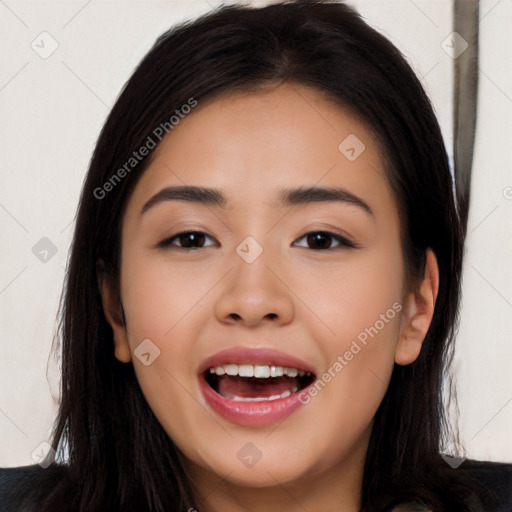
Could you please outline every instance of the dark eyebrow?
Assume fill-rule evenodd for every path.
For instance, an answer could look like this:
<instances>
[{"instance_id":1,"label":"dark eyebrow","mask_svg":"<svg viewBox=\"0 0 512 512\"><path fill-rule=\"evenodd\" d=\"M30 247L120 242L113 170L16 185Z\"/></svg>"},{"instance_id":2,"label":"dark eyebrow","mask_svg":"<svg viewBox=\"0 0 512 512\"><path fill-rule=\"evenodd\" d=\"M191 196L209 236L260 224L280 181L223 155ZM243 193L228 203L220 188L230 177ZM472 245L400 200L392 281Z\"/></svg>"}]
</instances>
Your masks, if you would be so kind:
<instances>
[{"instance_id":1,"label":"dark eyebrow","mask_svg":"<svg viewBox=\"0 0 512 512\"><path fill-rule=\"evenodd\" d=\"M319 202L339 202L352 204L358 206L372 216L374 216L373 210L370 207L363 199L343 188L329 187L325 188L321 187L300 187L295 189L286 189L281 191L279 205L286 206L291 206Z\"/></svg>"},{"instance_id":2,"label":"dark eyebrow","mask_svg":"<svg viewBox=\"0 0 512 512\"><path fill-rule=\"evenodd\" d=\"M171 187L167 187L161 190L149 199L145 204L141 211L141 215L153 206L162 202L167 201L179 200L183 201L196 202L221 208L226 208L227 201L223 194L218 190L204 187L190 186L173 186Z\"/></svg>"},{"instance_id":3,"label":"dark eyebrow","mask_svg":"<svg viewBox=\"0 0 512 512\"><path fill-rule=\"evenodd\" d=\"M328 187L329 188L317 187L300 187L293 189L285 189L280 191L279 198L276 206L280 207L300 205L319 202L339 202L352 204L358 206L372 216L375 216L369 205L362 199L354 194L342 188ZM141 215L154 206L165 201L185 201L194 202L226 209L228 202L220 190L205 187L191 186L171 186L161 190L153 196L146 202L141 211Z\"/></svg>"}]
</instances>

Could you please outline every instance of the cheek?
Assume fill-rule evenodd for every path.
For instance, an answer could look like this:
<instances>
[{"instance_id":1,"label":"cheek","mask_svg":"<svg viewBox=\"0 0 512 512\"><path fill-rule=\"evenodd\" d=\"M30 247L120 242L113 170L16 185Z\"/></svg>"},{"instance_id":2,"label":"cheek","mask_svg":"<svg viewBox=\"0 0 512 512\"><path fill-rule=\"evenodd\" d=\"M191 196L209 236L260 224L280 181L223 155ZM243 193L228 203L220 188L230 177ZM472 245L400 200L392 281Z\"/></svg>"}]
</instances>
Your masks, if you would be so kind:
<instances>
[{"instance_id":1,"label":"cheek","mask_svg":"<svg viewBox=\"0 0 512 512\"><path fill-rule=\"evenodd\" d=\"M193 328L187 320L187 316L201 311L201 301L207 291L214 285L216 276L209 273L200 266L194 266L192 271L184 271L178 266L169 264L164 258L151 258L134 250L133 254L128 253L123 261L122 280L122 287L123 307L129 323L129 336L135 344L140 337L157 339L163 342L167 351L167 343L175 334L177 327L182 328L186 325Z\"/></svg>"},{"instance_id":2,"label":"cheek","mask_svg":"<svg viewBox=\"0 0 512 512\"><path fill-rule=\"evenodd\" d=\"M189 320L205 313L205 309L201 301L209 285L204 278L204 272L199 272L189 275L169 269L169 264L145 261L143 256L128 253L123 262L121 288L123 307L127 321L128 340L132 354L132 359L139 384L150 406L158 418L160 411L166 410L166 414L185 410L189 405L190 397L185 390L190 387L194 373L192 362L194 346L192 342L197 336L202 322ZM151 341L158 356L147 367L137 356L138 348L142 341L147 339ZM183 418L182 413L174 415L178 418Z\"/></svg>"},{"instance_id":3,"label":"cheek","mask_svg":"<svg viewBox=\"0 0 512 512\"><path fill-rule=\"evenodd\" d=\"M361 305L357 297L353 297L354 303L348 304L347 309L337 320L333 317L330 321L336 333L331 343L324 343L327 365L326 370L321 374L313 388L309 388L309 394L304 396L304 430L317 431L317 436L309 441L311 449L307 453L315 453L318 437L330 440L329 449L323 451L322 456L317 462L319 471L333 465L359 443L364 436L369 434L374 416L386 392L394 366L394 352L399 333L401 304L397 301L392 303L387 300L387 294L382 294L379 301L375 296L368 300L363 300ZM319 418L325 418L328 410L328 421L322 421L319 425Z\"/></svg>"},{"instance_id":4,"label":"cheek","mask_svg":"<svg viewBox=\"0 0 512 512\"><path fill-rule=\"evenodd\" d=\"M297 285L304 295L306 304L319 321L319 333L332 343L341 347L348 341L355 338L360 333L380 320L380 316L391 309L388 320L394 320L396 311L392 304L400 303L402 294L402 283L403 263L398 250L384 248L379 251L362 251L353 254L344 261L332 265L327 271L324 267L310 268L301 273L300 281Z\"/></svg>"},{"instance_id":5,"label":"cheek","mask_svg":"<svg viewBox=\"0 0 512 512\"><path fill-rule=\"evenodd\" d=\"M310 272L304 282L304 289L313 290L308 295L308 304L319 319L317 331L322 333L322 347L326 356L327 370L320 378L326 386L319 385L323 403L332 405L332 413L345 423L350 415L349 424L361 427L370 421L385 393L394 365L394 354L400 331L402 280L403 264L399 250L391 246L375 252L362 252L344 265L339 265L331 270L327 280L323 272Z\"/></svg>"}]
</instances>

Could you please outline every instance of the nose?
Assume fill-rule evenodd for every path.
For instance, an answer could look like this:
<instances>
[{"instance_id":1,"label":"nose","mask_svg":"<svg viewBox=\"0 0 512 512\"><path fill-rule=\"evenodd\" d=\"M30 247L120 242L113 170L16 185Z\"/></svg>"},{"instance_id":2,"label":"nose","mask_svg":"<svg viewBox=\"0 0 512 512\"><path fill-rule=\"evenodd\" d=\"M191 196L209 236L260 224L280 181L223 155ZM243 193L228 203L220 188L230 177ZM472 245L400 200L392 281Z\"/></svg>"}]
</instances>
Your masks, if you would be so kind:
<instances>
[{"instance_id":1,"label":"nose","mask_svg":"<svg viewBox=\"0 0 512 512\"><path fill-rule=\"evenodd\" d=\"M295 314L295 308L293 300L293 293L286 283L286 276L274 265L270 269L263 254L250 264L240 259L235 261L235 267L225 278L222 290L215 304L215 315L222 323L241 324L253 328L265 323L270 323L276 325L285 325L291 323Z\"/></svg>"}]
</instances>

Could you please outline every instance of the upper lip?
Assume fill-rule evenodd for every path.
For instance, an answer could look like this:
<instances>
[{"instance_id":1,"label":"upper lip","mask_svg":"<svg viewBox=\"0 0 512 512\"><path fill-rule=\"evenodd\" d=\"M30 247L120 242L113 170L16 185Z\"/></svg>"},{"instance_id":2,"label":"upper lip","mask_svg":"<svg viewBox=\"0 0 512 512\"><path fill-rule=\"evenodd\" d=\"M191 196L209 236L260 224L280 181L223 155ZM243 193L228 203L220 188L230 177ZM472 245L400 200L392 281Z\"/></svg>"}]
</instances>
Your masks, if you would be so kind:
<instances>
[{"instance_id":1,"label":"upper lip","mask_svg":"<svg viewBox=\"0 0 512 512\"><path fill-rule=\"evenodd\" d=\"M202 374L210 368L231 363L236 364L247 364L260 365L279 366L293 368L314 374L316 373L312 365L306 361L282 352L273 349L263 348L235 347L223 350L209 357L201 363L198 374Z\"/></svg>"}]
</instances>

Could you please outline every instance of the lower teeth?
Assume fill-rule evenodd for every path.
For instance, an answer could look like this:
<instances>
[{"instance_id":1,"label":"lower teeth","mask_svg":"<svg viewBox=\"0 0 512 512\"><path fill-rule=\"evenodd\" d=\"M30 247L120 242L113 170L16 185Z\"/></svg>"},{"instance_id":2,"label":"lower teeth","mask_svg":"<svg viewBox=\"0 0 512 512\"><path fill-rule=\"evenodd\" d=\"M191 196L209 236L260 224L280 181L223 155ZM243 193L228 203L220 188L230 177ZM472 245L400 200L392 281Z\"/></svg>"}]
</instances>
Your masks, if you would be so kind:
<instances>
[{"instance_id":1,"label":"lower teeth","mask_svg":"<svg viewBox=\"0 0 512 512\"><path fill-rule=\"evenodd\" d=\"M232 400L237 401L251 402L266 401L271 401L283 398L285 398L298 391L298 388L295 387L292 391L288 390L279 395L275 395L268 397L244 397L236 396L232 397Z\"/></svg>"}]
</instances>

